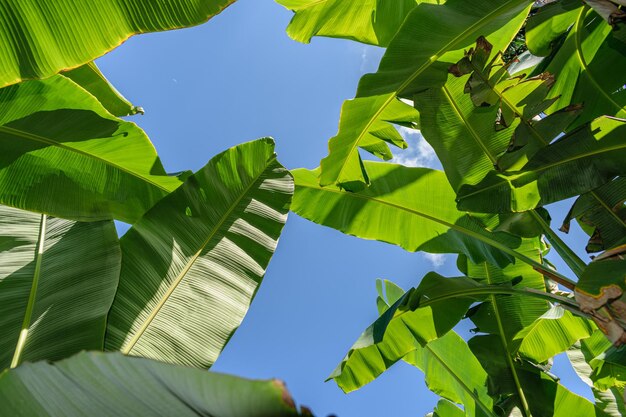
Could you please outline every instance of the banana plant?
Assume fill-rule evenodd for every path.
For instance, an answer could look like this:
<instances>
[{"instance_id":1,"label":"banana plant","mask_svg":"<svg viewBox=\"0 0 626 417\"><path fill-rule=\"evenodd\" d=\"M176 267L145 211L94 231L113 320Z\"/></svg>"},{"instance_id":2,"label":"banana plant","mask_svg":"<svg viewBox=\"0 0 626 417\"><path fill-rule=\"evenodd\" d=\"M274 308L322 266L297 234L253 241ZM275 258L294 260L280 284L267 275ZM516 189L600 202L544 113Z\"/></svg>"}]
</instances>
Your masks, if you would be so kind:
<instances>
[{"instance_id":1,"label":"banana plant","mask_svg":"<svg viewBox=\"0 0 626 417\"><path fill-rule=\"evenodd\" d=\"M446 278L432 272L405 294L391 282L379 283L379 319L366 329L331 376L346 393L369 383L398 360L405 360L424 371L428 387L443 397L432 415L520 415L525 416L616 415L621 384L621 346L624 340L623 278L623 186L623 88L624 48L619 39L620 11L611 2L612 15L602 9L602 1L506 2L466 5L450 0L442 4L418 4L405 19L389 43L377 73L362 77L355 99L343 105L338 134L329 141L329 153L317 170L295 170L296 190L292 209L303 217L348 234L398 245L410 251L459 254L457 265L464 277ZM364 27L375 29L377 13L350 15L348 2L300 2L289 30L293 38L307 42L312 35L340 37L375 43L360 36ZM408 110L397 101L418 110L411 120L438 155L449 185L441 185L442 172L362 160L359 148L387 160L391 156L385 142L404 147L389 129L391 124L406 126ZM592 371L596 405L568 391L550 371L552 357L599 336L606 342L582 360ZM591 236L589 251L608 250L591 263L583 261L550 226L550 218L542 206L571 197L580 197L564 221L564 232L576 217ZM544 237L574 273L576 280L557 272L546 257L549 248ZM472 321L478 334L465 342L452 330L464 317ZM521 69L506 49L514 38L530 64ZM467 228L464 218L471 218L479 228ZM348 29L346 21L370 24ZM461 246L452 236L464 235ZM305 27L303 17L310 17L311 26ZM343 23L332 30L333 19Z\"/></svg>"}]
</instances>

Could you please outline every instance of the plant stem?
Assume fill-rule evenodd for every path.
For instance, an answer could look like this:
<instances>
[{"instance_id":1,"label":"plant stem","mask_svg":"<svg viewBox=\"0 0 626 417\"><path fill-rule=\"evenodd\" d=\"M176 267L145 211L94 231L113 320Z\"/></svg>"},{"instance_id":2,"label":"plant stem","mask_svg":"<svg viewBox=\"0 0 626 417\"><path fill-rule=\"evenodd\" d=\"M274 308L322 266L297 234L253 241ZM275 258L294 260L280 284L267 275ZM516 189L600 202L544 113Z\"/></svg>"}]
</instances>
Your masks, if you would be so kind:
<instances>
[{"instance_id":1,"label":"plant stem","mask_svg":"<svg viewBox=\"0 0 626 417\"><path fill-rule=\"evenodd\" d=\"M536 210L531 210L530 213L541 226L546 237L563 260L579 279L586 267L585 262L564 242L561 239L550 227L548 223L543 218Z\"/></svg>"}]
</instances>

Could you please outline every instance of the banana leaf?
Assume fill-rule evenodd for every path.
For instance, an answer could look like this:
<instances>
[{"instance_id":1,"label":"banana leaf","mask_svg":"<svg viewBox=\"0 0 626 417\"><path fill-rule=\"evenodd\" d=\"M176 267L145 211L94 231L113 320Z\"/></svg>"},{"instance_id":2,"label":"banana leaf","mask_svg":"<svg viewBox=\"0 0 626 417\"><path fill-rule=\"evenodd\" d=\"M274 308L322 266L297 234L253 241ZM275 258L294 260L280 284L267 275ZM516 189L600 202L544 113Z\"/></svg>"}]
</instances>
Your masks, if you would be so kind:
<instances>
[{"instance_id":1,"label":"banana leaf","mask_svg":"<svg viewBox=\"0 0 626 417\"><path fill-rule=\"evenodd\" d=\"M356 41L379 46L387 46L401 25L406 16L419 3L442 3L446 0L365 0L358 2L346 0L277 0L278 3L295 13L287 29L287 34L294 40L308 44L313 36L321 36L350 39Z\"/></svg>"},{"instance_id":2,"label":"banana leaf","mask_svg":"<svg viewBox=\"0 0 626 417\"><path fill-rule=\"evenodd\" d=\"M42 81L30 81L0 89L0 203L14 207L80 221L94 221L114 218L130 223L134 222L159 200L179 186L181 182L177 178L167 176L153 146L143 131L134 124L114 117L90 94L66 77L58 75Z\"/></svg>"},{"instance_id":3,"label":"banana leaf","mask_svg":"<svg viewBox=\"0 0 626 417\"><path fill-rule=\"evenodd\" d=\"M412 99L414 94L445 82L449 66L463 57L464 50L470 47L480 35L485 36L499 49L503 49L510 41L513 34L521 27L530 7L531 1L518 0L476 1L449 0L444 5L420 4L409 14L388 48L376 73L365 75L360 81L356 97L359 102L358 111L342 111L339 133L329 141L329 155L321 161L320 185L336 184L350 191L358 191L369 184L368 174L359 154L359 147L366 149L371 143L372 129L377 130L381 119L395 121L398 117L390 118L390 114L397 113L390 108L398 105L398 98Z\"/></svg>"},{"instance_id":4,"label":"banana leaf","mask_svg":"<svg viewBox=\"0 0 626 417\"><path fill-rule=\"evenodd\" d=\"M86 415L108 417L154 416L207 417L285 417L311 414L304 410L302 414L297 409L290 395L281 381L277 380L262 381L248 380L232 376L165 364L140 358L125 357L118 353L83 352L71 358L55 363L46 362L28 363L17 368L0 373L0 399L2 416L29 417L81 417Z\"/></svg>"},{"instance_id":5,"label":"banana leaf","mask_svg":"<svg viewBox=\"0 0 626 417\"><path fill-rule=\"evenodd\" d=\"M113 2L96 2L85 0L12 0L5 3L0 14L0 88L29 79L47 78L63 70L78 67L91 61L116 47L135 34L168 30L201 24L220 12L235 0L156 0L148 2L137 0L125 0Z\"/></svg>"},{"instance_id":6,"label":"banana leaf","mask_svg":"<svg viewBox=\"0 0 626 417\"><path fill-rule=\"evenodd\" d=\"M560 230L567 233L572 219L576 218L584 230L588 230L591 236L586 247L587 252L597 252L610 249L626 243L626 178L620 177L602 186L580 196L575 202L566 216Z\"/></svg>"},{"instance_id":7,"label":"banana leaf","mask_svg":"<svg viewBox=\"0 0 626 417\"><path fill-rule=\"evenodd\" d=\"M86 90L97 99L108 112L115 116L119 117L133 115L139 113L143 114L143 109L133 105L115 89L100 71L96 64L92 61L79 67L63 72L62 75L72 80Z\"/></svg>"},{"instance_id":8,"label":"banana leaf","mask_svg":"<svg viewBox=\"0 0 626 417\"><path fill-rule=\"evenodd\" d=\"M483 416L498 417L493 408L493 400L488 393L487 383L488 375L462 338L456 332L452 331L442 337L427 344L423 347L419 347L404 357L406 362L415 366L424 372L428 388L435 393L448 400L463 405L466 416Z\"/></svg>"},{"instance_id":9,"label":"banana leaf","mask_svg":"<svg viewBox=\"0 0 626 417\"><path fill-rule=\"evenodd\" d=\"M236 146L212 158L206 166L187 179L182 187L163 199L121 238L122 262L119 286L108 319L105 349L167 362L206 368L211 366L242 320L262 280L286 219L293 190L293 181L290 173L277 162L272 139L266 138Z\"/></svg>"},{"instance_id":10,"label":"banana leaf","mask_svg":"<svg viewBox=\"0 0 626 417\"><path fill-rule=\"evenodd\" d=\"M64 358L83 350L99 350L103 348L106 317L116 291L120 268L121 256L116 230L112 221L81 223L60 219L7 207L0 205L0 241L7 242L0 247L0 342L0 369L16 366L26 361L55 360Z\"/></svg>"},{"instance_id":11,"label":"banana leaf","mask_svg":"<svg viewBox=\"0 0 626 417\"><path fill-rule=\"evenodd\" d=\"M626 174L626 166L622 163L626 158L626 145L623 140L626 129L624 120L607 117L601 117L588 124L580 127L535 154L520 171L508 174L502 174L492 171L477 185L464 185L459 189L457 201L459 209L480 212L512 212L524 211L582 194L601 186L618 176Z\"/></svg>"},{"instance_id":12,"label":"banana leaf","mask_svg":"<svg viewBox=\"0 0 626 417\"><path fill-rule=\"evenodd\" d=\"M604 411L612 417L620 417L626 414L626 407L624 403L624 391L623 387L614 386L610 388L602 390L595 387L591 378L594 370L588 363L611 347L611 344L601 331L597 328L590 338L584 339L570 347L566 353L574 369L583 382L585 382L592 390L594 397L596 406Z\"/></svg>"}]
</instances>

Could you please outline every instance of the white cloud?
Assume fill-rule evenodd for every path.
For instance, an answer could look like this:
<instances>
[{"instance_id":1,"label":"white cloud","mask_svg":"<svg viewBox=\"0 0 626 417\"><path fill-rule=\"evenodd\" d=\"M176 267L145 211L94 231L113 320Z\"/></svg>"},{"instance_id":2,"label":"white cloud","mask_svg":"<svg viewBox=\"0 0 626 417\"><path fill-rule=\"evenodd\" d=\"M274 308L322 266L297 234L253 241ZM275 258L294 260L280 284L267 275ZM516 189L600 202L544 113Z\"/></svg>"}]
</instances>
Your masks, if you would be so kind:
<instances>
[{"instance_id":1,"label":"white cloud","mask_svg":"<svg viewBox=\"0 0 626 417\"><path fill-rule=\"evenodd\" d=\"M436 269L444 265L446 261L446 255L444 254L440 254L422 253L423 257L430 262L435 269Z\"/></svg>"},{"instance_id":2,"label":"white cloud","mask_svg":"<svg viewBox=\"0 0 626 417\"><path fill-rule=\"evenodd\" d=\"M437 168L439 164L435 152L428 142L424 139L419 130L412 129L400 126L398 130L407 142L408 144L408 148L404 150L394 150L394 156L391 161L392 162L411 167L422 167Z\"/></svg>"},{"instance_id":3,"label":"white cloud","mask_svg":"<svg viewBox=\"0 0 626 417\"><path fill-rule=\"evenodd\" d=\"M369 45L363 45L355 44L359 49L361 61L360 66L360 72L362 73L375 72L379 62L385 50L382 48L376 47Z\"/></svg>"}]
</instances>

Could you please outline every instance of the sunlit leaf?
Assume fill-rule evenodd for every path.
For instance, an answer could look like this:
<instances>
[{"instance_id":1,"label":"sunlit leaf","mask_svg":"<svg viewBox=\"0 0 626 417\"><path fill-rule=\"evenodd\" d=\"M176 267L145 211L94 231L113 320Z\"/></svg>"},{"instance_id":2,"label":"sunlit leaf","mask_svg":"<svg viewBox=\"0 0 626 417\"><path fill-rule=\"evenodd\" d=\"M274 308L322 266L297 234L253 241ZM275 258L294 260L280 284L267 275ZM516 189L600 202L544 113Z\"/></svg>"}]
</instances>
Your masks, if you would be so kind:
<instances>
[{"instance_id":1,"label":"sunlit leaf","mask_svg":"<svg viewBox=\"0 0 626 417\"><path fill-rule=\"evenodd\" d=\"M128 231L121 240L123 259L119 286L108 320L105 348L167 362L208 368L215 360L242 320L262 280L286 219L293 190L293 181L290 173L277 162L272 139L261 139L234 147L216 156L203 168L187 179L182 187L162 200Z\"/></svg>"},{"instance_id":2,"label":"sunlit leaf","mask_svg":"<svg viewBox=\"0 0 626 417\"><path fill-rule=\"evenodd\" d=\"M110 2L96 2L84 0L11 0L6 2L0 13L0 87L35 78L47 78L62 70L77 67L93 60L119 45L134 34L167 30L196 25L204 22L220 12L235 0L155 0L151 1L129 0Z\"/></svg>"}]
</instances>

